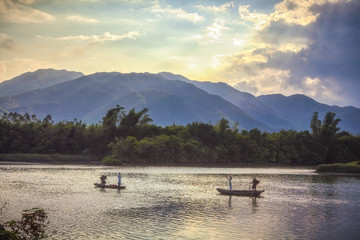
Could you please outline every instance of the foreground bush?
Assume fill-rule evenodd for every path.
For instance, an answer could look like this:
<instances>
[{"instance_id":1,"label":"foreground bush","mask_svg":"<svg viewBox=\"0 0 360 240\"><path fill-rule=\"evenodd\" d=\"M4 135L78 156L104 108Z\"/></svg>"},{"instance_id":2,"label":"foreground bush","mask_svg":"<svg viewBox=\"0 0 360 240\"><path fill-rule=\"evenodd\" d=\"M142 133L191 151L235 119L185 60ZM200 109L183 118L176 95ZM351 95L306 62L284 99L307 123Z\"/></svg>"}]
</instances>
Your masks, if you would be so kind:
<instances>
[{"instance_id":1,"label":"foreground bush","mask_svg":"<svg viewBox=\"0 0 360 240\"><path fill-rule=\"evenodd\" d=\"M48 222L46 222L47 218L47 213L43 209L35 208L31 208L33 209L24 210L22 216L21 220L12 220L5 223L4 226L0 226L0 239L9 239L13 240L22 239L20 240L27 239L42 239L48 237L45 233L45 229ZM7 230L3 227L10 228Z\"/></svg>"}]
</instances>

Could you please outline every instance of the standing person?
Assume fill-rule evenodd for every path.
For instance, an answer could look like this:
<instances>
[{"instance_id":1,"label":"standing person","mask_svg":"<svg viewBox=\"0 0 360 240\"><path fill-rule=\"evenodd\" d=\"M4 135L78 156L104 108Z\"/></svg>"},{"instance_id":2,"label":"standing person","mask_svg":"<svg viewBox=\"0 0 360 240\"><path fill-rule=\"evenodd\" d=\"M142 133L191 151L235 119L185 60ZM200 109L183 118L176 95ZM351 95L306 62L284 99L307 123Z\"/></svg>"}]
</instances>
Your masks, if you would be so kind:
<instances>
[{"instance_id":1,"label":"standing person","mask_svg":"<svg viewBox=\"0 0 360 240\"><path fill-rule=\"evenodd\" d=\"M120 187L121 183L121 175L119 171L118 176L118 187Z\"/></svg>"},{"instance_id":2,"label":"standing person","mask_svg":"<svg viewBox=\"0 0 360 240\"><path fill-rule=\"evenodd\" d=\"M102 175L100 178L102 186L103 185L107 184L106 183L107 177L106 175Z\"/></svg>"},{"instance_id":3,"label":"standing person","mask_svg":"<svg viewBox=\"0 0 360 240\"><path fill-rule=\"evenodd\" d=\"M253 184L252 187L253 190L256 191L256 187L259 183L261 181L257 180L254 176L252 183Z\"/></svg>"},{"instance_id":4,"label":"standing person","mask_svg":"<svg viewBox=\"0 0 360 240\"><path fill-rule=\"evenodd\" d=\"M232 175L230 175L228 179L229 183L229 189L232 190L232 181L231 183L232 179Z\"/></svg>"}]
</instances>

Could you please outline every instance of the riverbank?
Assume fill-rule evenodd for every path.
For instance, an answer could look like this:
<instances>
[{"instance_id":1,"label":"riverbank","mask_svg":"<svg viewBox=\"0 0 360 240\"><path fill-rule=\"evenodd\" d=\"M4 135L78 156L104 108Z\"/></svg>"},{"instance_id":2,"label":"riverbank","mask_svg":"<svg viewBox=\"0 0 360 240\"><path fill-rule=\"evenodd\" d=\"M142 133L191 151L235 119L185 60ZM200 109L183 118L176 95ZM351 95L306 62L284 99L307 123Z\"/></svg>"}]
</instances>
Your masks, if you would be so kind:
<instances>
[{"instance_id":1,"label":"riverbank","mask_svg":"<svg viewBox=\"0 0 360 240\"><path fill-rule=\"evenodd\" d=\"M55 154L0 154L0 165L20 165L43 164L80 164L93 165L116 166L120 165L108 164L101 161L101 159L94 156L88 155L77 155ZM130 167L138 166L145 167L196 167L200 168L203 167L207 167L246 168L262 168L266 167L273 168L303 168L314 169L317 167L313 165L295 165L289 164L267 163L216 163L218 164L212 163L160 163L156 164L152 163L138 163L136 164L126 163L119 166Z\"/></svg>"},{"instance_id":2,"label":"riverbank","mask_svg":"<svg viewBox=\"0 0 360 240\"><path fill-rule=\"evenodd\" d=\"M93 164L95 165L102 164L101 159L94 156L88 155L77 155L55 154L0 154L0 164Z\"/></svg>"},{"instance_id":3,"label":"riverbank","mask_svg":"<svg viewBox=\"0 0 360 240\"><path fill-rule=\"evenodd\" d=\"M358 162L342 163L326 164L322 164L316 167L316 171L319 172L341 173L355 173L360 174L360 161L356 161Z\"/></svg>"}]
</instances>

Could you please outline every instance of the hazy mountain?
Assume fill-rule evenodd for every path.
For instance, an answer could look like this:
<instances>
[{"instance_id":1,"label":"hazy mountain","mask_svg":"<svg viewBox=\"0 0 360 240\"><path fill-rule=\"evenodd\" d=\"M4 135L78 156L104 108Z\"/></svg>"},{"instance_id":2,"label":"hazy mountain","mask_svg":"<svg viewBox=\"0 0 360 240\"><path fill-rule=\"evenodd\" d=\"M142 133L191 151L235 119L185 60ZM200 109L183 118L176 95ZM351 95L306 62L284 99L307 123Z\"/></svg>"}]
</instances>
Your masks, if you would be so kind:
<instances>
[{"instance_id":1,"label":"hazy mountain","mask_svg":"<svg viewBox=\"0 0 360 240\"><path fill-rule=\"evenodd\" d=\"M218 96L210 94L189 83L165 79L161 74L137 73L124 74L118 73L95 73L97 74L88 75L47 88L30 91L14 96L0 98L0 106L4 108L8 111L33 113L41 117L51 114L55 121L79 119L89 123L95 123L101 120L107 110L114 107L118 104L124 107L128 110L135 107L138 111L145 107L149 108L150 117L154 119L154 123L161 125L179 124L184 125L196 121L214 124L222 118L228 119L230 123L239 122L239 126L243 129L251 129L255 127L264 130L271 130L268 126L252 118L246 113L231 103Z\"/></svg>"},{"instance_id":2,"label":"hazy mountain","mask_svg":"<svg viewBox=\"0 0 360 240\"><path fill-rule=\"evenodd\" d=\"M202 82L198 81L190 80L180 75L175 75L171 73L164 72L160 74L170 80L179 80L191 83L197 87L213 95L217 95L230 102L247 113L252 117L257 120L265 124L275 130L282 129L291 129L296 127L293 123L284 118L280 117L277 113L275 109L261 101L251 94L244 92L242 92L232 87L225 83L220 82L216 83L210 82Z\"/></svg>"},{"instance_id":3,"label":"hazy mountain","mask_svg":"<svg viewBox=\"0 0 360 240\"><path fill-rule=\"evenodd\" d=\"M79 72L69 71L64 70L44 69L40 69L34 72L28 72L18 76L10 80L5 81L0 83L0 97L18 95L18 94L37 89L43 89L63 82L75 79L79 77L83 76L83 74Z\"/></svg>"},{"instance_id":4,"label":"hazy mountain","mask_svg":"<svg viewBox=\"0 0 360 240\"><path fill-rule=\"evenodd\" d=\"M210 82L202 82L190 80L180 75L165 72L161 75L170 80L180 80L191 83L211 94L215 94L232 103L239 108L243 110L256 120L265 124L275 130L283 129L310 130L310 123L312 115L315 111L319 112L319 117L322 120L326 113L330 111L336 113L336 117L342 120L339 125L342 130L357 134L360 133L360 109L353 107L345 107L331 106L319 103L309 97L302 95L294 95L287 97L279 94L267 95L256 97L248 93L239 91L224 83L220 82L216 83Z\"/></svg>"},{"instance_id":5,"label":"hazy mountain","mask_svg":"<svg viewBox=\"0 0 360 240\"><path fill-rule=\"evenodd\" d=\"M164 126L173 124L184 125L196 121L214 124L222 118L226 118L231 124L238 122L241 129L249 130L255 128L268 131L283 129L308 130L313 112L317 111L321 120L328 111L334 112L342 120L339 125L341 129L356 134L360 134L360 109L352 107L338 107L319 103L312 99L303 95L295 95L287 97L279 94L267 95L256 97L248 93L239 91L224 83L201 82L190 80L180 75L164 72L158 74L142 73L133 73L125 74L114 72L97 73L85 76L79 73L47 69L21 75L0 85L0 96L8 97L0 97L0 112L10 111L14 112L35 114L42 118L50 113L55 121L79 119L89 123L98 123L109 109L114 107L118 104L128 110L134 107L138 111L145 107L149 108L149 114L156 124ZM11 87L22 93L15 95L7 96L8 90ZM31 81L38 85L37 89L25 91ZM40 81L49 81L47 88L40 88ZM71 77L81 76L72 80ZM53 73L57 77L52 77Z\"/></svg>"},{"instance_id":6,"label":"hazy mountain","mask_svg":"<svg viewBox=\"0 0 360 240\"><path fill-rule=\"evenodd\" d=\"M258 98L276 110L279 116L288 120L292 122L296 125L298 129L310 129L310 123L312 115L315 111L319 113L319 119L323 120L323 118L328 111L336 113L336 117L341 119L339 126L342 130L358 134L360 133L360 109L351 106L347 107L330 106L328 105L319 103L309 97L300 94L294 95L287 97L280 94L275 94L271 95L267 95L259 96Z\"/></svg>"}]
</instances>

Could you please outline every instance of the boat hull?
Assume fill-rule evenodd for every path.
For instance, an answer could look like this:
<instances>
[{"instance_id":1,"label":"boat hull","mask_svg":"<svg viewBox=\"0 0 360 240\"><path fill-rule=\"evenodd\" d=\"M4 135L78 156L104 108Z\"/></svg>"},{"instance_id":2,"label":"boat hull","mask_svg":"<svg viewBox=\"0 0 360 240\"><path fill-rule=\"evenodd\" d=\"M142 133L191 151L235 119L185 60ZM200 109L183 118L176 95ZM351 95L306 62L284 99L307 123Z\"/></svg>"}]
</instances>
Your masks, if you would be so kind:
<instances>
[{"instance_id":1,"label":"boat hull","mask_svg":"<svg viewBox=\"0 0 360 240\"><path fill-rule=\"evenodd\" d=\"M96 183L94 183L95 186L101 188L105 188L120 189L124 189L127 187L125 186L111 185L107 185Z\"/></svg>"},{"instance_id":2,"label":"boat hull","mask_svg":"<svg viewBox=\"0 0 360 240\"><path fill-rule=\"evenodd\" d=\"M217 188L217 190L220 194L227 195L244 196L257 197L261 196L259 195L265 191L265 190L233 190L229 190L225 189Z\"/></svg>"}]
</instances>

